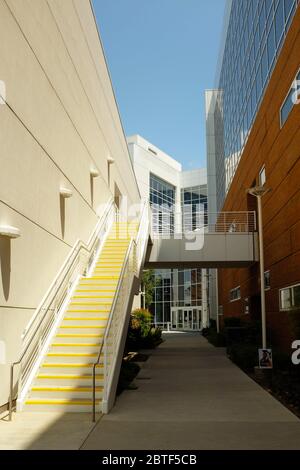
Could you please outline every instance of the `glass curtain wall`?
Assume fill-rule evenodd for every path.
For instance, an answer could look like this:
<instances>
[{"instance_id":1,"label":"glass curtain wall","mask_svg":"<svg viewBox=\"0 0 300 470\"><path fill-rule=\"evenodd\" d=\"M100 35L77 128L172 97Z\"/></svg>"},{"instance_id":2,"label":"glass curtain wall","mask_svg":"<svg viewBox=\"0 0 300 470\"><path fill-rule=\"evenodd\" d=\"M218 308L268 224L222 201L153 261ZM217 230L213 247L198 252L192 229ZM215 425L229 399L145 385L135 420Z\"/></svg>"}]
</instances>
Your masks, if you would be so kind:
<instances>
[{"instance_id":1,"label":"glass curtain wall","mask_svg":"<svg viewBox=\"0 0 300 470\"><path fill-rule=\"evenodd\" d=\"M171 269L167 270L154 270L156 284L154 295L154 301L150 309L153 314L156 323L166 324L171 321L171 307L190 306L201 306L202 273L201 269ZM174 229L174 214L175 206L176 188L158 177L150 174L150 203L152 207L153 217L153 231L157 233L173 233ZM197 214L199 210L204 210L205 215L203 219L207 218L207 185L181 189L181 194L182 218L183 226L187 229L193 229L197 228ZM167 217L165 218L165 212L167 212Z\"/></svg>"},{"instance_id":2,"label":"glass curtain wall","mask_svg":"<svg viewBox=\"0 0 300 470\"><path fill-rule=\"evenodd\" d=\"M278 55L300 0L233 0L230 15L220 73L219 82L216 87L220 90L220 101L215 111L215 126L223 126L217 133L222 142L216 143L217 148L223 155L223 164L219 171L218 190L227 192L233 177L242 152L246 142ZM218 194L217 198L219 202L219 210L226 194ZM219 119L221 113L223 120Z\"/></svg>"}]
</instances>

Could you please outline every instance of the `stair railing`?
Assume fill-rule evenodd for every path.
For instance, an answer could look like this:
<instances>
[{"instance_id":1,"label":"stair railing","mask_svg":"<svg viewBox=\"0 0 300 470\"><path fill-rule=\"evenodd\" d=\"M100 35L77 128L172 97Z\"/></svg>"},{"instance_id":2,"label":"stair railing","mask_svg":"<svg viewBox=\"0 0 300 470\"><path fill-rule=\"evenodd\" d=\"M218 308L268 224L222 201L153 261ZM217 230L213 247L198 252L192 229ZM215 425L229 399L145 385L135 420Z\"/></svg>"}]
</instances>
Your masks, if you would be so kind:
<instances>
[{"instance_id":1,"label":"stair railing","mask_svg":"<svg viewBox=\"0 0 300 470\"><path fill-rule=\"evenodd\" d=\"M66 300L72 287L79 277L87 272L102 242L114 219L116 210L113 198L108 201L104 214L98 222L87 244L80 240L77 241L55 278L25 329L22 335L23 347L19 359L11 364L10 373L9 419L12 420L13 402L16 396L20 398L24 390L24 386L28 381L34 369L35 364L47 342L50 334L57 320L60 309ZM16 366L19 366L18 377L15 385L14 380L14 371Z\"/></svg>"},{"instance_id":2,"label":"stair railing","mask_svg":"<svg viewBox=\"0 0 300 470\"><path fill-rule=\"evenodd\" d=\"M143 205L140 218L139 229L135 240L132 238L127 250L116 289L103 339L97 359L93 366L93 384L92 413L94 423L96 416L96 370L100 365L103 359L103 380L104 384L102 402L102 412L108 412L111 407L114 397L111 392L116 364L118 359L118 351L129 306L130 294L135 276L139 276L142 268L144 256L146 250L149 234L149 205L147 201Z\"/></svg>"}]
</instances>

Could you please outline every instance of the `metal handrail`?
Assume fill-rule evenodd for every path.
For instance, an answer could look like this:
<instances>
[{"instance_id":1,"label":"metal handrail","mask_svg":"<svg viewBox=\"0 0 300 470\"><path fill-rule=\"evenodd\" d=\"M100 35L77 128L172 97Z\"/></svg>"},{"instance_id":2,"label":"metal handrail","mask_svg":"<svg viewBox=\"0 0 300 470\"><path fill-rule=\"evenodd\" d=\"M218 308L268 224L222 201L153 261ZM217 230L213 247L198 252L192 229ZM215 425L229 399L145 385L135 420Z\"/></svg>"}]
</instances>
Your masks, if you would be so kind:
<instances>
[{"instance_id":1,"label":"metal handrail","mask_svg":"<svg viewBox=\"0 0 300 470\"><path fill-rule=\"evenodd\" d=\"M164 207L158 208L154 205L152 214L153 230L155 235L168 235L184 234L202 229L206 233L251 233L257 231L256 220L256 211L227 211L216 213L201 211L192 211L192 205L184 206L190 211L180 211L164 210ZM209 220L214 220L213 224Z\"/></svg>"},{"instance_id":2,"label":"metal handrail","mask_svg":"<svg viewBox=\"0 0 300 470\"><path fill-rule=\"evenodd\" d=\"M41 337L37 338L37 334L41 326L52 306L60 290L67 278L69 279L74 272L73 270L74 264L80 261L79 257L82 251L84 251L90 255L87 261L87 265L88 265L96 250L96 244L99 239L99 234L104 225L107 221L111 211L114 206L114 202L112 197L107 204L107 208L103 216L97 224L89 240L87 245L80 240L77 241L63 265L59 271L33 316L23 333L22 337L23 341L28 335L32 327L42 311L45 310L38 323L34 329L18 360L11 364L10 373L10 385L9 408L9 420L12 421L12 416L14 388L14 369L16 366L21 364L27 353L33 345L34 339L38 339L36 345L41 348ZM52 324L51 324L55 319L58 309L62 304L68 292L68 287L66 287L58 303L59 307L53 308L54 317L48 321L48 334L46 334L46 338L48 337ZM27 364L30 370L32 369L34 361L29 358ZM68 265L68 268L59 283L59 279ZM46 308L44 306L47 299L50 299ZM19 383L20 385L21 375L20 373ZM45 337L43 343L44 345L46 341ZM29 373L27 369L27 376Z\"/></svg>"},{"instance_id":3,"label":"metal handrail","mask_svg":"<svg viewBox=\"0 0 300 470\"><path fill-rule=\"evenodd\" d=\"M111 325L113 318L113 314L118 298L122 283L123 283L125 270L129 261L130 254L131 252L132 246L136 244L133 238L132 238L128 247L120 274L111 308L110 310L109 319L106 326L104 335L103 340L101 344L100 349L97 360L93 365L93 405L92 403L93 409L93 422L95 422L95 418L96 412L95 408L96 398L96 369L97 365L99 365L105 342L107 338L109 329Z\"/></svg>"}]
</instances>

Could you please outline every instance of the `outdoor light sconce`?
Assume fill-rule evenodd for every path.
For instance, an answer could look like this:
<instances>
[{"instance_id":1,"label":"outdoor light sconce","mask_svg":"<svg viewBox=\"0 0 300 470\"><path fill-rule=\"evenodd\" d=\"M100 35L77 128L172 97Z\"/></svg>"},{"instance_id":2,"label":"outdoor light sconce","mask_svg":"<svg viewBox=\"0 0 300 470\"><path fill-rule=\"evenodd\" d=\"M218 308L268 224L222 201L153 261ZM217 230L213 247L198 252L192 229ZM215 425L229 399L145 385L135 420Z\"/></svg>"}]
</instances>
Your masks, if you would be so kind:
<instances>
[{"instance_id":1,"label":"outdoor light sconce","mask_svg":"<svg viewBox=\"0 0 300 470\"><path fill-rule=\"evenodd\" d=\"M63 187L60 188L60 193L61 197L65 198L69 198L72 197L73 193L70 189Z\"/></svg>"},{"instance_id":2,"label":"outdoor light sconce","mask_svg":"<svg viewBox=\"0 0 300 470\"><path fill-rule=\"evenodd\" d=\"M2 225L4 226L0 226L0 236L2 236L13 239L16 238L20 237L21 233L19 229L15 227L6 225Z\"/></svg>"},{"instance_id":3,"label":"outdoor light sconce","mask_svg":"<svg viewBox=\"0 0 300 470\"><path fill-rule=\"evenodd\" d=\"M99 175L99 171L95 168L94 167L90 169L90 173L91 177L98 177Z\"/></svg>"},{"instance_id":4,"label":"outdoor light sconce","mask_svg":"<svg viewBox=\"0 0 300 470\"><path fill-rule=\"evenodd\" d=\"M107 159L107 161L109 165L114 163L115 161L110 155Z\"/></svg>"}]
</instances>

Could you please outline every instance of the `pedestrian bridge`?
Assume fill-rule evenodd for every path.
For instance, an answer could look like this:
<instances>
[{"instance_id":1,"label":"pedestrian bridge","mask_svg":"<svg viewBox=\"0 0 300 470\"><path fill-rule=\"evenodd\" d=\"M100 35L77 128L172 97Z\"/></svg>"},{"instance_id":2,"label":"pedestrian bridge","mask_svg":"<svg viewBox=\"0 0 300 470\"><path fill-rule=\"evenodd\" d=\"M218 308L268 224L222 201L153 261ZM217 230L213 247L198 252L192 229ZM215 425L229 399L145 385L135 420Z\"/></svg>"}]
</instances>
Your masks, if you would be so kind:
<instances>
[{"instance_id":1,"label":"pedestrian bridge","mask_svg":"<svg viewBox=\"0 0 300 470\"><path fill-rule=\"evenodd\" d=\"M170 230L169 224L161 224L161 230L158 230L158 223L153 214L152 233L149 242L145 262L145 268L161 269L178 268L223 268L246 267L258 261L259 257L258 244L258 235L256 229L256 217L255 212L222 212L215 215L209 213L206 220L215 219L215 223L209 223L197 224L197 229L192 229L192 222L179 229Z\"/></svg>"}]
</instances>

